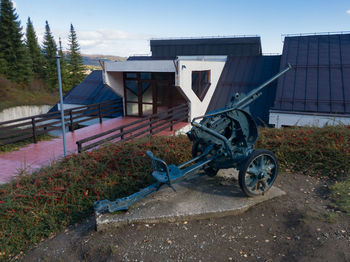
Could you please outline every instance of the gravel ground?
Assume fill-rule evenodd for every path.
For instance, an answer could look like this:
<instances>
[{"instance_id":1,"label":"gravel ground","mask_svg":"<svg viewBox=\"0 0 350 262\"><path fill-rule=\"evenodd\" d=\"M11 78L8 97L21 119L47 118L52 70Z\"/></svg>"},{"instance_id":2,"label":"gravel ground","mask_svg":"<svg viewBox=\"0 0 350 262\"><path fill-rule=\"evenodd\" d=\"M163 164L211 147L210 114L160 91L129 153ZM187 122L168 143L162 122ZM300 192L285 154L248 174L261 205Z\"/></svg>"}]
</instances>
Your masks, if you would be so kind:
<instances>
[{"instance_id":1,"label":"gravel ground","mask_svg":"<svg viewBox=\"0 0 350 262\"><path fill-rule=\"evenodd\" d=\"M42 242L39 246L25 254L20 260L27 261L338 261L350 261L350 219L331 208L328 198L328 181L307 176L286 173L280 174L275 184L287 193L287 195L260 204L240 215L212 219L159 224L133 224L108 231L96 232L93 217L59 234L53 238Z\"/></svg>"}]
</instances>

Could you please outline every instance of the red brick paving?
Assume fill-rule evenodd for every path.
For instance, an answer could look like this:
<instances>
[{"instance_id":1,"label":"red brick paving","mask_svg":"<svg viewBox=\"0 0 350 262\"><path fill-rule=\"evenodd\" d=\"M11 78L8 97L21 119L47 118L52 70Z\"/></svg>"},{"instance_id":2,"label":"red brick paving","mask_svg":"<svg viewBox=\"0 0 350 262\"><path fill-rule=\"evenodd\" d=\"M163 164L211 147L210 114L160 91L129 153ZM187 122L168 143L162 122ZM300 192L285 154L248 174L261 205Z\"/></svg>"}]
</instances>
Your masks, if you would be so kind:
<instances>
[{"instance_id":1,"label":"red brick paving","mask_svg":"<svg viewBox=\"0 0 350 262\"><path fill-rule=\"evenodd\" d=\"M18 170L25 168L29 170L33 170L48 164L52 161L56 160L63 156L63 145L62 138L59 137L49 141L41 141L36 144L30 144L16 151L5 153L0 153L0 183L7 182L17 174ZM121 118L116 118L105 121L101 124L97 124L66 133L66 144L67 154L77 152L77 148L76 141L117 127L134 121L138 119L134 117L119 117ZM174 130L177 130L185 126L187 123L182 122L174 125ZM174 131L163 131L158 134L161 135L171 135Z\"/></svg>"}]
</instances>

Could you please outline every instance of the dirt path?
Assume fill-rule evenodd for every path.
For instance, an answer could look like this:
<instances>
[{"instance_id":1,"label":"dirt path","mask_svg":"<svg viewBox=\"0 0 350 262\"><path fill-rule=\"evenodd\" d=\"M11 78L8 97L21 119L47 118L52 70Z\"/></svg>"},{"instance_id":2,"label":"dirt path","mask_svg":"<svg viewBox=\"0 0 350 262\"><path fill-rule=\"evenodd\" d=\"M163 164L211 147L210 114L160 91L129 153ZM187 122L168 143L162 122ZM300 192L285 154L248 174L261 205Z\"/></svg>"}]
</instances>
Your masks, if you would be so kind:
<instances>
[{"instance_id":1,"label":"dirt path","mask_svg":"<svg viewBox=\"0 0 350 262\"><path fill-rule=\"evenodd\" d=\"M45 241L41 245L24 256L23 261L338 261L350 261L350 219L342 216L337 216L335 211L329 208L329 202L327 198L328 191L326 181L300 175L281 174L276 182L280 188L287 192L287 195L258 205L241 215L215 219L163 224L140 224L130 225L107 232L95 232L93 219L88 220L65 232L58 234L55 238ZM335 220L331 224L328 220Z\"/></svg>"}]
</instances>

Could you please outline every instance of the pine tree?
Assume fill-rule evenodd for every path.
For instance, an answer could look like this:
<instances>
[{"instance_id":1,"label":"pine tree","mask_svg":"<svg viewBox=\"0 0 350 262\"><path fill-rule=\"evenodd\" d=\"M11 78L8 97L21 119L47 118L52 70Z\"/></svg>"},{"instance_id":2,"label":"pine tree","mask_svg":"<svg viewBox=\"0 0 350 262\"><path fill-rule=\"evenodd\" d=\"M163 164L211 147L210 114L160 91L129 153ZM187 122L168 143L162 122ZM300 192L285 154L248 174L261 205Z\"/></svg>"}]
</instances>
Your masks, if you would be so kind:
<instances>
[{"instance_id":1,"label":"pine tree","mask_svg":"<svg viewBox=\"0 0 350 262\"><path fill-rule=\"evenodd\" d=\"M62 81L62 87L64 92L68 92L71 87L69 84L69 72L68 70L66 58L63 52L61 40L61 38L59 38L59 45L58 54L61 58L60 59L61 77Z\"/></svg>"},{"instance_id":2,"label":"pine tree","mask_svg":"<svg viewBox=\"0 0 350 262\"><path fill-rule=\"evenodd\" d=\"M31 61L28 50L22 40L23 35L21 32L22 29L15 9L12 4L11 0L1 0L0 7L0 73L6 77L10 80L18 82L29 82L33 75L30 65Z\"/></svg>"},{"instance_id":3,"label":"pine tree","mask_svg":"<svg viewBox=\"0 0 350 262\"><path fill-rule=\"evenodd\" d=\"M44 77L43 68L43 62L44 64L43 58L36 34L31 20L29 16L28 18L26 32L26 45L30 54L32 62L32 69L34 73L38 76Z\"/></svg>"},{"instance_id":4,"label":"pine tree","mask_svg":"<svg viewBox=\"0 0 350 262\"><path fill-rule=\"evenodd\" d=\"M68 39L69 43L68 59L68 66L70 73L70 84L72 87L81 83L81 82L84 78L84 70L83 61L82 57L80 53L80 46L79 46L76 33L72 24L71 25L70 30L70 34Z\"/></svg>"},{"instance_id":5,"label":"pine tree","mask_svg":"<svg viewBox=\"0 0 350 262\"><path fill-rule=\"evenodd\" d=\"M49 88L54 89L58 87L57 68L56 56L57 52L57 46L49 26L48 21L46 21L44 39L42 48L42 52L44 59L44 64L45 80L49 87Z\"/></svg>"}]
</instances>

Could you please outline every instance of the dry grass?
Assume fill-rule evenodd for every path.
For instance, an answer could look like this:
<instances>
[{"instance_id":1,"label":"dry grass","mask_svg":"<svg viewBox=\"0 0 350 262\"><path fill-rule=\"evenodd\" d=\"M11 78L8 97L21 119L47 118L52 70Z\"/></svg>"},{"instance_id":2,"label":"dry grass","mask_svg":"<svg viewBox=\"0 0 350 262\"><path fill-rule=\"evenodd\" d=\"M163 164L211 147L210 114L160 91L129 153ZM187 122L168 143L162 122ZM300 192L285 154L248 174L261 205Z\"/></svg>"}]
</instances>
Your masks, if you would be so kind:
<instances>
[{"instance_id":1,"label":"dry grass","mask_svg":"<svg viewBox=\"0 0 350 262\"><path fill-rule=\"evenodd\" d=\"M51 92L46 89L45 85L42 80L37 79L32 81L28 86L24 86L13 83L5 79L0 77L0 111L11 107L23 105L54 105L58 100L58 92Z\"/></svg>"}]
</instances>

